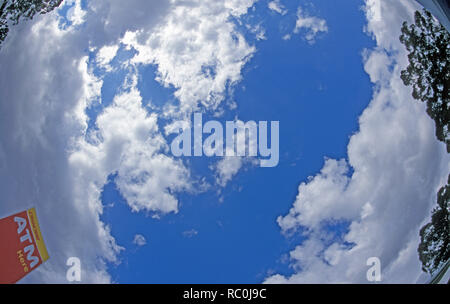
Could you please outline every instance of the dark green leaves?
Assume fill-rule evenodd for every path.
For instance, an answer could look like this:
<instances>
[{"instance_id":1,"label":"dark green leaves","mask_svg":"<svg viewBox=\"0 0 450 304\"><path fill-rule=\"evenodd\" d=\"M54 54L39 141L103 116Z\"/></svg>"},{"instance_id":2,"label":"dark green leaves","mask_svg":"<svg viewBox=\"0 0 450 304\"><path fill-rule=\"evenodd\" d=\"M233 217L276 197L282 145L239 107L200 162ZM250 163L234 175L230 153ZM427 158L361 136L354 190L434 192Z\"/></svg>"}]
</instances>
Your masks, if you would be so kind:
<instances>
[{"instance_id":1,"label":"dark green leaves","mask_svg":"<svg viewBox=\"0 0 450 304\"><path fill-rule=\"evenodd\" d=\"M26 20L31 19L37 14L44 14L50 12L61 4L62 0L0 0L0 44L4 41L9 31L9 26L18 24L20 20L24 19Z\"/></svg>"},{"instance_id":2,"label":"dark green leaves","mask_svg":"<svg viewBox=\"0 0 450 304\"><path fill-rule=\"evenodd\" d=\"M436 131L436 135L438 139L446 143L448 152L450 152L450 142L449 137L450 117L449 100L450 68L449 64L450 52L450 36L446 29L436 21L428 11L424 10L423 14L417 11L415 14L415 23L410 25L404 22L402 26L400 40L405 46L409 53L408 57L409 61L408 67L401 72L401 78L406 86L412 86L413 90L412 94L413 98L426 102L428 115L435 121Z\"/></svg>"},{"instance_id":3,"label":"dark green leaves","mask_svg":"<svg viewBox=\"0 0 450 304\"><path fill-rule=\"evenodd\" d=\"M449 128L450 119L449 102L450 68L449 64L450 54L450 36L446 29L436 21L428 11L424 10L423 14L417 11L414 16L415 22L409 26L405 21L402 26L400 40L405 46L408 52L409 65L401 73L401 78L404 84L413 88L412 95L414 99L426 102L428 115L434 120L436 129L436 137L446 144L448 153L450 151ZM432 212L431 222L422 227L420 231L421 242L418 248L419 257L422 263L422 270L432 273L450 258L450 222L449 211L450 189L450 174L447 185L440 189L437 196L437 206Z\"/></svg>"},{"instance_id":4,"label":"dark green leaves","mask_svg":"<svg viewBox=\"0 0 450 304\"><path fill-rule=\"evenodd\" d=\"M440 189L437 196L437 201L438 207L435 208L432 213L432 218L431 222L422 227L420 231L421 242L418 249L420 259L422 263L422 269L432 274L441 264L446 262L450 257L450 215L449 211L450 189L450 174L449 177L448 184Z\"/></svg>"}]
</instances>

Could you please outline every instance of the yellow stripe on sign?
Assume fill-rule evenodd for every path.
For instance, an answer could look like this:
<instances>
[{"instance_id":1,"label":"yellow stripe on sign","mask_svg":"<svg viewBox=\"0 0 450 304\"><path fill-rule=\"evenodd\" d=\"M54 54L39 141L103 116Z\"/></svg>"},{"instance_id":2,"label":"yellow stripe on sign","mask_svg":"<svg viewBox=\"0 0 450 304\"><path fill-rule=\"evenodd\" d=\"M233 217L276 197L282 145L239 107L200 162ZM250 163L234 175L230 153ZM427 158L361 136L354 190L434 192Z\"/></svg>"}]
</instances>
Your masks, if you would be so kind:
<instances>
[{"instance_id":1,"label":"yellow stripe on sign","mask_svg":"<svg viewBox=\"0 0 450 304\"><path fill-rule=\"evenodd\" d=\"M38 250L42 259L42 262L45 262L49 257L41 232L38 220L36 215L36 211L34 207L32 208L27 210L28 217L30 222L30 226L31 226Z\"/></svg>"}]
</instances>

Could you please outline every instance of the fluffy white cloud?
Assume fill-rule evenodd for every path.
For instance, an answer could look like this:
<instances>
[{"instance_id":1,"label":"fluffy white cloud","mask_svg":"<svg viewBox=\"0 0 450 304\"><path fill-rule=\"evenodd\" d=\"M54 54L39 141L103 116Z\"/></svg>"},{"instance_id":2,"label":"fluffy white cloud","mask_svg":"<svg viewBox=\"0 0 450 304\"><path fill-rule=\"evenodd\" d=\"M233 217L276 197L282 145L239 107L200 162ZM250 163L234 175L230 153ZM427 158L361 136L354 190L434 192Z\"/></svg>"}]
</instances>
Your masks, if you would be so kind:
<instances>
[{"instance_id":1,"label":"fluffy white cloud","mask_svg":"<svg viewBox=\"0 0 450 304\"><path fill-rule=\"evenodd\" d=\"M282 15L284 15L287 13L287 9L285 8L283 4L281 4L280 0L273 0L275 1L270 1L268 4L268 8L271 10L276 12Z\"/></svg>"},{"instance_id":2,"label":"fluffy white cloud","mask_svg":"<svg viewBox=\"0 0 450 304\"><path fill-rule=\"evenodd\" d=\"M310 16L299 6L297 12L297 18L293 33L297 34L301 33L303 38L310 44L314 44L316 37L319 33L324 33L328 32L328 28L327 24L325 20L318 17ZM283 37L284 40L290 39L291 35L289 34Z\"/></svg>"},{"instance_id":3,"label":"fluffy white cloud","mask_svg":"<svg viewBox=\"0 0 450 304\"><path fill-rule=\"evenodd\" d=\"M101 47L105 45L110 45L117 42L127 31L137 31L135 30L151 31L154 27L163 22L167 15L174 6L172 1L160 0L131 0L127 1L127 5L123 5L123 1L119 0L111 0L107 1L102 0L98 1L89 1L87 4L88 13L86 14L84 27L83 31L85 39L89 39L90 47Z\"/></svg>"},{"instance_id":4,"label":"fluffy white cloud","mask_svg":"<svg viewBox=\"0 0 450 304\"><path fill-rule=\"evenodd\" d=\"M130 60L130 64L156 64L158 75L156 79L164 86L176 88L175 95L180 100L180 107L165 107L164 116L175 119L186 119L185 126L189 121L189 114L193 111L201 109L215 111L224 99L229 87L241 79L241 72L242 68L256 50L248 44L242 34L237 31L231 18L235 18L245 14L255 1L171 1L172 8L163 22L150 32L142 30L128 30L121 41L129 48L133 48L139 52ZM232 158L218 163L220 184L225 185L240 168L243 163L239 158ZM249 29L256 34L258 39L264 39L264 30L259 26ZM169 124L166 128L166 133L174 128Z\"/></svg>"},{"instance_id":5,"label":"fluffy white cloud","mask_svg":"<svg viewBox=\"0 0 450 304\"><path fill-rule=\"evenodd\" d=\"M41 226L51 259L26 278L24 282L65 282L66 260L72 256L79 257L83 264L83 282L108 282L110 278L106 271L105 261L117 262L116 255L120 250L110 234L109 229L100 219L102 207L98 199L99 187L81 179L74 174L75 170L68 161L68 151L72 137L82 135L85 125L81 118L85 106L98 94L99 82L88 75L83 49L88 47L87 42L71 29L64 30L58 29L58 20L53 13L19 25L12 30L0 52L0 64L2 68L0 75L0 151L0 188L3 198L0 207L0 216L5 216L32 206L36 207Z\"/></svg>"},{"instance_id":6,"label":"fluffy white cloud","mask_svg":"<svg viewBox=\"0 0 450 304\"><path fill-rule=\"evenodd\" d=\"M85 180L94 180L100 184L104 184L108 175L117 172L116 182L120 191L130 206L135 211L146 210L166 213L178 211L178 201L172 193L181 190L189 190L189 172L180 161L176 161L164 154L168 149L165 138L159 133L156 114L148 114L146 109L142 107L142 99L137 89L133 86L114 98L113 104L105 109L103 113L97 118L97 125L98 129L88 134L90 140L86 141L84 136L79 138L69 159L70 163L81 171L78 175L85 175Z\"/></svg>"},{"instance_id":7,"label":"fluffy white cloud","mask_svg":"<svg viewBox=\"0 0 450 304\"><path fill-rule=\"evenodd\" d=\"M398 40L402 21L411 19L416 6L409 1L370 1L366 2L367 30L376 39L377 48L364 52L364 67L374 85L374 97L359 119L359 132L352 136L348 148L348 160L327 159L321 172L306 182L300 184L297 198L288 214L277 219L283 232L292 232L301 229L307 238L290 253L292 265L296 271L293 275L286 277L278 274L267 278L266 282L292 282L303 283L326 282L351 282L366 283L367 259L371 257L380 257L383 282L413 283L422 276L417 251L420 226L429 219L430 211L435 203L437 189L445 182L449 167L449 159L443 144L435 139L433 122L427 115L423 104L412 99L410 89L404 86L400 78L400 71L407 66L407 53ZM330 238L330 230L325 227L338 223L349 223L349 227L340 240Z\"/></svg>"},{"instance_id":8,"label":"fluffy white cloud","mask_svg":"<svg viewBox=\"0 0 450 304\"><path fill-rule=\"evenodd\" d=\"M67 18L73 27L74 26L80 25L84 23L86 14L86 11L81 8L81 0L70 0L65 2L64 1L64 5L68 5L72 7L67 11Z\"/></svg>"},{"instance_id":9,"label":"fluffy white cloud","mask_svg":"<svg viewBox=\"0 0 450 304\"><path fill-rule=\"evenodd\" d=\"M210 168L215 172L216 178L216 184L224 188L240 170L247 165L254 166L259 165L260 160L256 158L252 157L230 156L225 156Z\"/></svg>"},{"instance_id":10,"label":"fluffy white cloud","mask_svg":"<svg viewBox=\"0 0 450 304\"><path fill-rule=\"evenodd\" d=\"M234 175L236 175L243 165L245 160L243 157L235 156L226 156L219 161L215 166L215 170L217 175L216 179L216 183L224 188L228 182L232 179Z\"/></svg>"},{"instance_id":11,"label":"fluffy white cloud","mask_svg":"<svg viewBox=\"0 0 450 304\"><path fill-rule=\"evenodd\" d=\"M209 110L215 110L224 98L228 84L233 84L241 79L241 69L256 49L246 43L244 36L238 32L230 18L239 16L246 13L254 1L214 1L194 1L188 2L175 0L171 2L174 7L163 22L154 30L150 32L140 30L127 31L121 42L135 49L139 52L130 62L137 64L156 64L158 73L157 80L165 86L172 86L176 89L175 96L181 101L181 106L174 111L167 110L168 114L183 116L198 108L199 104Z\"/></svg>"},{"instance_id":12,"label":"fluffy white cloud","mask_svg":"<svg viewBox=\"0 0 450 304\"><path fill-rule=\"evenodd\" d=\"M236 30L229 18L242 16L254 1L215 1L192 3L181 1L128 1L125 7L122 1L91 1L84 10L79 0L68 3L73 6L67 16L69 22L64 29L59 28L60 20L56 11L20 24L12 30L0 51L0 63L2 70L0 77L0 188L4 202L0 206L0 217L35 205L50 255L49 261L27 277L23 282L65 282L66 259L73 256L81 259L83 283L111 281L107 271L106 262L118 263L118 254L122 249L115 241L108 226L100 220L103 209L100 199L101 191L110 174L115 173L118 188L132 209L159 213L178 212L176 192L191 190L190 172L182 163L167 156L167 143L158 128L158 117L142 105L142 99L136 87L137 74L133 64L157 64L162 83L175 86L182 104L192 106L205 97L207 107L219 103L226 92L227 85L240 80L240 70L254 50ZM101 102L102 79L95 77L89 67L86 50L96 53L95 62L109 71L109 64L117 52L120 40L128 41L129 36L136 38L129 44L139 51L138 56L133 59L128 78L120 92L98 116L94 128L88 130L88 118L85 112L88 105ZM152 54L144 53L151 48Z\"/></svg>"},{"instance_id":13,"label":"fluffy white cloud","mask_svg":"<svg viewBox=\"0 0 450 304\"><path fill-rule=\"evenodd\" d=\"M113 60L116 55L118 50L119 50L119 46L118 44L114 44L112 45L108 45L104 46L98 50L96 58L97 64L99 66L105 68L107 72L110 72L112 69L111 65L110 67L110 62Z\"/></svg>"},{"instance_id":14,"label":"fluffy white cloud","mask_svg":"<svg viewBox=\"0 0 450 304\"><path fill-rule=\"evenodd\" d=\"M147 243L147 242L144 236L140 234L137 234L134 236L133 243L140 247L146 245Z\"/></svg>"}]
</instances>

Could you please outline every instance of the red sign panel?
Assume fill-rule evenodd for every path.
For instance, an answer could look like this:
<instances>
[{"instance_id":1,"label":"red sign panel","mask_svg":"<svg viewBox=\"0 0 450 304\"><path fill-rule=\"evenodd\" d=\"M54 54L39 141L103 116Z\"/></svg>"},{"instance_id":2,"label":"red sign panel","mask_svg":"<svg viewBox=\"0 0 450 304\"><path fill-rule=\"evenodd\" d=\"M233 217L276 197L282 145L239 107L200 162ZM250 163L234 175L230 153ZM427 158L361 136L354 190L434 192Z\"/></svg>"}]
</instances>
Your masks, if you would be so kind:
<instances>
[{"instance_id":1,"label":"red sign panel","mask_svg":"<svg viewBox=\"0 0 450 304\"><path fill-rule=\"evenodd\" d=\"M33 208L28 210L0 219L0 284L7 284L15 283L44 262L49 258L45 244L43 240L36 214L35 209Z\"/></svg>"}]
</instances>

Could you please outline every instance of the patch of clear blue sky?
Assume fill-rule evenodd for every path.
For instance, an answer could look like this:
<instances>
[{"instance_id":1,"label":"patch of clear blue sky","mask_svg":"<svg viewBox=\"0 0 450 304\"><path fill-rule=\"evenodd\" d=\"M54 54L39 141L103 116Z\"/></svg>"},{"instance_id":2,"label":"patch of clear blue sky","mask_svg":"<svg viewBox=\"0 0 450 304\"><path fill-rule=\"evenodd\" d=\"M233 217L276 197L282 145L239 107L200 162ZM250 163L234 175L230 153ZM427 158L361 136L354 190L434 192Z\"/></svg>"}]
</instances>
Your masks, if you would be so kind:
<instances>
[{"instance_id":1,"label":"patch of clear blue sky","mask_svg":"<svg viewBox=\"0 0 450 304\"><path fill-rule=\"evenodd\" d=\"M250 33L245 33L248 40L257 47L257 51L242 72L243 80L235 87L232 96L226 97L237 102L238 108L217 119L224 122L238 116L242 121L255 120L280 121L280 162L276 168L250 167L239 172L219 195L216 188L197 195L184 193L179 194L179 213L164 215L158 220L143 212L133 214L117 189L112 174L102 193L102 203L106 206L102 218L111 228L112 234L120 245L127 249L120 254L121 264L108 266L114 281L121 283L260 283L269 273L291 274L292 270L284 257L302 239L299 233L286 237L280 233L276 218L287 213L295 199L299 183L318 173L324 162L324 157L345 158L349 137L358 129L358 118L371 99L372 91L368 76L364 73L361 53L364 48L370 48L375 44L363 31L365 17L361 9L362 1L336 1L322 0L312 3L307 1L281 1L289 11L284 17L267 9L267 1L260 1L245 19L254 25L260 23L266 31L267 40L255 41ZM298 4L305 7L306 11L327 21L329 31L319 37L314 45L309 45L296 34L288 42L281 39L294 28ZM145 103L151 102L160 107L166 102L174 102L173 89L162 88L155 80L155 66L142 66L140 70L139 87ZM127 71L119 70L103 77L102 106L87 111L93 122L103 107L109 104L123 81ZM191 157L187 160L194 176L207 176L210 183L215 181L209 166L219 159ZM338 222L325 225L332 239L339 240L348 227L348 222ZM136 233L144 235L148 244L139 248L131 242ZM199 233L188 238L182 232L195 229ZM222 195L225 201L218 202ZM204 120L212 118L206 114Z\"/></svg>"}]
</instances>

